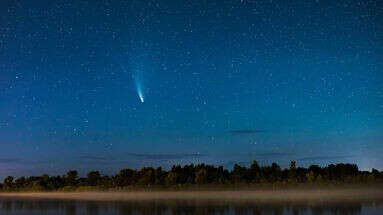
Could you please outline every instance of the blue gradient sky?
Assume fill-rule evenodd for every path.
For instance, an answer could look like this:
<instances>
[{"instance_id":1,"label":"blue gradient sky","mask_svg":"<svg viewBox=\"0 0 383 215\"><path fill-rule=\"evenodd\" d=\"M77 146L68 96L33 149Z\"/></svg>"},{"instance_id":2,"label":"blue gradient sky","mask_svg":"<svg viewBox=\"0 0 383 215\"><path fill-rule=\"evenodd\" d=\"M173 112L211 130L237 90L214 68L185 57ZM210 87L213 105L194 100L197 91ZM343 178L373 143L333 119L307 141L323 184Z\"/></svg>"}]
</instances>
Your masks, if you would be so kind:
<instances>
[{"instance_id":1,"label":"blue gradient sky","mask_svg":"<svg viewBox=\"0 0 383 215\"><path fill-rule=\"evenodd\" d=\"M2 0L0 7L0 175L62 174L71 167L84 172L91 169L100 169L103 173L110 174L123 167L140 167L146 165L160 165L167 167L174 163L205 162L230 167L233 162L247 163L255 159L265 164L276 161L285 166L292 160L297 160L299 165L314 163L324 165L330 162L352 162L364 169L383 168L383 22L382 2L373 0L341 1L276 1L230 0L194 1L155 0L45 1ZM137 85L143 94L145 102L140 102Z\"/></svg>"}]
</instances>

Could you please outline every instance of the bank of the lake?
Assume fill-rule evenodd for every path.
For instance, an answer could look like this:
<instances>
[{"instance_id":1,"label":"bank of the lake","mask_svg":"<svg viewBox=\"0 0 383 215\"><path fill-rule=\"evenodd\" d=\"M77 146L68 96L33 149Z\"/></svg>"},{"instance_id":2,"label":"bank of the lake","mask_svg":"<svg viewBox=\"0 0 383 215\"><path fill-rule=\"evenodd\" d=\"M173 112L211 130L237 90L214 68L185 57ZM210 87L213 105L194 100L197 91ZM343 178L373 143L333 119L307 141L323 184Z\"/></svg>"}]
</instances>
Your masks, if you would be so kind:
<instances>
[{"instance_id":1,"label":"bank of the lake","mask_svg":"<svg viewBox=\"0 0 383 215\"><path fill-rule=\"evenodd\" d=\"M227 200L234 201L239 200L274 201L303 201L312 200L319 201L350 200L369 200L374 199L379 200L383 200L383 189L372 188L336 189L317 189L309 190L301 189L269 190L249 191L241 190L233 191L226 190L222 191L218 190L204 191L145 191L123 192L29 192L31 193L24 192L0 193L0 198L22 198L45 199L68 200L80 200L103 201L155 200Z\"/></svg>"}]
</instances>

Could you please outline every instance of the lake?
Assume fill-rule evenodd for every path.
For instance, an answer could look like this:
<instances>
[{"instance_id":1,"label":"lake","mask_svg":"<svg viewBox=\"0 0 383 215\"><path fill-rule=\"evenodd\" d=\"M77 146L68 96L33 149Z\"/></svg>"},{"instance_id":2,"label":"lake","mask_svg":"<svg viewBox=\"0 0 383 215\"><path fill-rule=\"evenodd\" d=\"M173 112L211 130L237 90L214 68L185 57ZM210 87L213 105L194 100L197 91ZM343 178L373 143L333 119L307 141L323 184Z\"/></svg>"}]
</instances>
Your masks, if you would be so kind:
<instances>
[{"instance_id":1,"label":"lake","mask_svg":"<svg viewBox=\"0 0 383 215\"><path fill-rule=\"evenodd\" d=\"M352 200L340 201L342 200L330 201L321 200L313 201L253 201L243 200L239 201L223 200L198 200L194 199L182 200L139 200L117 201L97 201L79 200L57 199L25 198L5 197L0 197L0 215L100 215L126 215L135 214L139 215L162 214L176 215L199 214L203 215L212 214L239 214L244 215L248 214L261 215L335 215L383 215L383 201L379 200Z\"/></svg>"}]
</instances>

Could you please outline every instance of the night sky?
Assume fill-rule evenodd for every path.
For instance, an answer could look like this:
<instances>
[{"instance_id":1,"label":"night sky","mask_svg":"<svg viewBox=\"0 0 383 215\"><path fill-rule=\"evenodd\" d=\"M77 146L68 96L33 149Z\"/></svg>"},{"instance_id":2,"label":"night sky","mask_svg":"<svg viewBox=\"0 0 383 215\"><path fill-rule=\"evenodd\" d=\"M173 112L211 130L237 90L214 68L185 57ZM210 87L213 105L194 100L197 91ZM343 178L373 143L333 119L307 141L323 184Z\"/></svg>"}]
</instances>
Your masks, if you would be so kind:
<instances>
[{"instance_id":1,"label":"night sky","mask_svg":"<svg viewBox=\"0 0 383 215\"><path fill-rule=\"evenodd\" d=\"M361 169L383 169L383 2L374 0L309 0L305 1L217 0L83 0L79 1L71 0L0 0L0 178L9 175L63 174L67 169L76 169L83 173L96 168L105 174L111 174L124 167L137 168L149 165L168 167L176 163L205 162L230 168L235 161L246 166L251 160L257 160L264 165L275 161L285 168L291 160L297 160L298 165L318 164L323 165L336 162L357 163Z\"/></svg>"}]
</instances>

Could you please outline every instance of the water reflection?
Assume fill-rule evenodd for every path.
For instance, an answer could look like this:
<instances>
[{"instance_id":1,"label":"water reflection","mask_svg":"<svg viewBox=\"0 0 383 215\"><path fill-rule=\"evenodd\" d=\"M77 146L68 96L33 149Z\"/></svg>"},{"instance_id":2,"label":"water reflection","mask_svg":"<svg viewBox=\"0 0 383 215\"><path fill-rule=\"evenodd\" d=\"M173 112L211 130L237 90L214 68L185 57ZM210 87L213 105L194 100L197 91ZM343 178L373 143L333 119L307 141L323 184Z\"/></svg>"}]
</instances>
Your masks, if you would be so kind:
<instances>
[{"instance_id":1,"label":"water reflection","mask_svg":"<svg viewBox=\"0 0 383 215\"><path fill-rule=\"evenodd\" d=\"M0 198L0 214L20 215L27 214L31 215L36 214L44 214L49 215L54 214L77 215L129 215L133 214L144 215L154 214L179 215L206 215L210 214L215 215L235 214L242 215L302 215L357 215L368 214L375 215L382 214L383 210L383 206L382 201L370 201L358 202L354 201L340 202L257 202L201 201L180 201L137 201L115 202L77 201L48 200L26 199L5 199Z\"/></svg>"}]
</instances>

